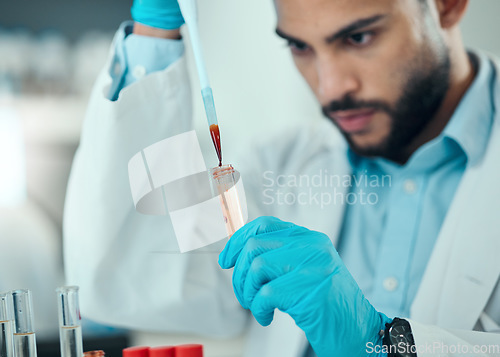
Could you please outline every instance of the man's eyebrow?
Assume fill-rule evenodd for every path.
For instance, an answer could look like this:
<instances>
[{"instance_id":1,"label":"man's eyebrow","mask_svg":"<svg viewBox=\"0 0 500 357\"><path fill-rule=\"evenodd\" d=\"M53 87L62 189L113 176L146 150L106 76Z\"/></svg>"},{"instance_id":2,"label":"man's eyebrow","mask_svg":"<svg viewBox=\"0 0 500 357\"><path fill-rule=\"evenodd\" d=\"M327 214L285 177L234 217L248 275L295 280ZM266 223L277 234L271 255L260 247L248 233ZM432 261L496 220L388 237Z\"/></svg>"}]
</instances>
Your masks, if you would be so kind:
<instances>
[{"instance_id":1,"label":"man's eyebrow","mask_svg":"<svg viewBox=\"0 0 500 357\"><path fill-rule=\"evenodd\" d=\"M298 39L285 33L281 30L278 27L276 30L276 34L280 37L286 40L293 42L300 43L304 43L304 41Z\"/></svg>"},{"instance_id":2,"label":"man's eyebrow","mask_svg":"<svg viewBox=\"0 0 500 357\"><path fill-rule=\"evenodd\" d=\"M388 16L380 14L368 18L360 19L344 27L332 35L326 38L326 42L331 43L335 41L340 38L344 37L350 33L377 22L384 18Z\"/></svg>"},{"instance_id":3,"label":"man's eyebrow","mask_svg":"<svg viewBox=\"0 0 500 357\"><path fill-rule=\"evenodd\" d=\"M339 38L341 38L347 35L352 32L377 22L388 16L380 14L368 18L360 19L344 27L331 36L327 37L326 42L331 43L335 41ZM276 30L276 34L280 37L286 40L298 43L305 43L304 41L287 34L280 29L278 27Z\"/></svg>"}]
</instances>

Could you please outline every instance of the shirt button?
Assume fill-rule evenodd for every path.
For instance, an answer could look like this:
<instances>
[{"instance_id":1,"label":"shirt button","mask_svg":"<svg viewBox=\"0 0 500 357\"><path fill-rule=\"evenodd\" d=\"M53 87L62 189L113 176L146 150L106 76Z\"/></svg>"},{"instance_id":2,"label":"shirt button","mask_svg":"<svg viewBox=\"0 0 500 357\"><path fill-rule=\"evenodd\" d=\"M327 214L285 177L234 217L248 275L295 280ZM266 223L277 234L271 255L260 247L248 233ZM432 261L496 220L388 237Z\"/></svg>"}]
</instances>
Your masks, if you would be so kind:
<instances>
[{"instance_id":1,"label":"shirt button","mask_svg":"<svg viewBox=\"0 0 500 357\"><path fill-rule=\"evenodd\" d=\"M399 284L398 280L394 277L388 277L383 281L383 285L384 289L390 292L395 291L397 288Z\"/></svg>"},{"instance_id":2,"label":"shirt button","mask_svg":"<svg viewBox=\"0 0 500 357\"><path fill-rule=\"evenodd\" d=\"M417 189L417 186L414 180L409 179L404 182L404 191L409 194L410 194L414 193Z\"/></svg>"},{"instance_id":3,"label":"shirt button","mask_svg":"<svg viewBox=\"0 0 500 357\"><path fill-rule=\"evenodd\" d=\"M145 76L146 72L146 71L145 67L139 65L135 67L134 68L132 74L135 79L140 79Z\"/></svg>"}]
</instances>

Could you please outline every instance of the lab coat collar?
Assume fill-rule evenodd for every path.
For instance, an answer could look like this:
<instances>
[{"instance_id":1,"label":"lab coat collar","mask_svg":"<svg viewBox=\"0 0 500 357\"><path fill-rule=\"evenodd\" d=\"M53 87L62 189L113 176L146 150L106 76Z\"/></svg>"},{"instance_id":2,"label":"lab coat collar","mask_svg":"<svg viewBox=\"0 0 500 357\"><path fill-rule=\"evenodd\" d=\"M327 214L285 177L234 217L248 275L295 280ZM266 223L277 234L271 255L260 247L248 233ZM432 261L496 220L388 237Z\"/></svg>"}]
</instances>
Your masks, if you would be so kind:
<instances>
[{"instance_id":1,"label":"lab coat collar","mask_svg":"<svg viewBox=\"0 0 500 357\"><path fill-rule=\"evenodd\" d=\"M446 218L423 277L421 284L411 308L411 318L423 323L433 324L443 327L472 330L485 307L500 276L500 266L498 259L500 244L498 225L498 197L500 197L500 165L498 165L500 154L500 82L498 78L500 68L497 61L495 68L497 77L494 89L494 120L490 140L485 154L481 160L466 171Z\"/></svg>"}]
</instances>

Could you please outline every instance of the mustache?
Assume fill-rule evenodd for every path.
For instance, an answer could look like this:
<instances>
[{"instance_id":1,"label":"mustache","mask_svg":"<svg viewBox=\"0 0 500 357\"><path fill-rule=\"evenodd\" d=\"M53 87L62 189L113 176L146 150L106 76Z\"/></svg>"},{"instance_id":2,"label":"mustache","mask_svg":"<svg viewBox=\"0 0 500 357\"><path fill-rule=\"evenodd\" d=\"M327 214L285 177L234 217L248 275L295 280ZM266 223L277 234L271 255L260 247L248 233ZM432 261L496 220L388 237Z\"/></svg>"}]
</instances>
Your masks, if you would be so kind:
<instances>
[{"instance_id":1,"label":"mustache","mask_svg":"<svg viewBox=\"0 0 500 357\"><path fill-rule=\"evenodd\" d=\"M327 105L322 107L322 111L325 116L330 118L330 113L338 111L343 111L359 109L370 109L381 110L391 114L393 111L387 103L380 101L372 100L374 101L366 101L356 100L351 96L347 96L340 100L335 100L331 102Z\"/></svg>"}]
</instances>

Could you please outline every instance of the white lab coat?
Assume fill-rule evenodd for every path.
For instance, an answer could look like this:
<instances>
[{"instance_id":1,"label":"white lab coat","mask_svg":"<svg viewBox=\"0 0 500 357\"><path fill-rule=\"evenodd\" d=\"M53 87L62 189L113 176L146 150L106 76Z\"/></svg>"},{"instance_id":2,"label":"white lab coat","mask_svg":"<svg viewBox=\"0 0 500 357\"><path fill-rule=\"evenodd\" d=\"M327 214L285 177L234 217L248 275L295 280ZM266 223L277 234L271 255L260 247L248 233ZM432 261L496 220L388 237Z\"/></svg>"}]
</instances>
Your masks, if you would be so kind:
<instances>
[{"instance_id":1,"label":"white lab coat","mask_svg":"<svg viewBox=\"0 0 500 357\"><path fill-rule=\"evenodd\" d=\"M231 271L222 271L217 264L217 254L158 254L174 236L168 218L141 215L134 210L128 181L127 164L131 157L147 146L191 128L191 95L184 57L165 70L149 75L123 90L115 103L105 98L111 81L106 68L99 77L92 95L83 129L81 144L74 162L67 195L64 229L65 263L68 283L80 285L82 312L90 318L107 323L139 329L198 333L210 336L229 337L250 329L245 357L300 356L306 344L305 336L289 316L277 311L272 326L262 328L234 297L231 281ZM466 171L444 223L411 310L411 323L416 344L440 342L445 344L476 345L500 345L500 300L499 278L500 274L500 203L500 112L497 108L492 136L484 159ZM262 173L269 170L282 174L316 174L321 168L341 176L350 174L343 141L330 123L324 122L284 136L260 149L248 150L250 157L237 163L244 179L251 218L260 215L272 215L325 233L336 243L345 208L339 204L324 208L308 205L291 205L271 206L262 204ZM495 107L500 108L500 79L495 88ZM422 351L418 357L434 355ZM473 332L473 328L489 332Z\"/></svg>"}]
</instances>

